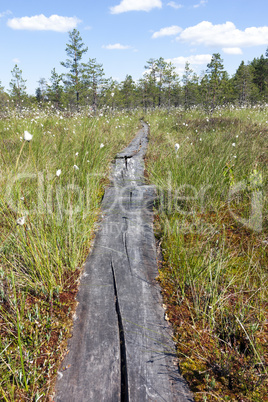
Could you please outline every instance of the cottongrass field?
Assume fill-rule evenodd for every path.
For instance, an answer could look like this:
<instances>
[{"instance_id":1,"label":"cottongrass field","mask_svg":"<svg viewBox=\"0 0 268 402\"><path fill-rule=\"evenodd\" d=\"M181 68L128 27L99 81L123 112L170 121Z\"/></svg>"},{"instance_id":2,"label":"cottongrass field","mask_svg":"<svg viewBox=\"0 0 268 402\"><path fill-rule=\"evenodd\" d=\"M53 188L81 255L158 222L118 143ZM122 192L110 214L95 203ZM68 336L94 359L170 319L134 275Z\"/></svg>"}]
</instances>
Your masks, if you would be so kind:
<instances>
[{"instance_id":1,"label":"cottongrass field","mask_svg":"<svg viewBox=\"0 0 268 402\"><path fill-rule=\"evenodd\" d=\"M268 114L267 105L248 108L223 108L208 112L194 108L190 110L118 111L104 111L93 117L87 112L72 114L56 111L49 107L45 110L23 110L20 115L10 112L0 120L0 183L0 389L1 401L24 401L52 400L53 384L71 332L72 315L75 309L75 296L84 261L90 249L98 221L104 187L108 184L109 170L114 157L134 136L138 129L141 116L150 124L150 139L146 161L146 177L149 183L156 185L158 197L155 203L155 233L162 249L163 259L159 264L159 281L162 287L166 318L173 326L181 372L187 380L197 401L267 401L268 341L267 290L268 268L267 174Z\"/></svg>"}]
</instances>

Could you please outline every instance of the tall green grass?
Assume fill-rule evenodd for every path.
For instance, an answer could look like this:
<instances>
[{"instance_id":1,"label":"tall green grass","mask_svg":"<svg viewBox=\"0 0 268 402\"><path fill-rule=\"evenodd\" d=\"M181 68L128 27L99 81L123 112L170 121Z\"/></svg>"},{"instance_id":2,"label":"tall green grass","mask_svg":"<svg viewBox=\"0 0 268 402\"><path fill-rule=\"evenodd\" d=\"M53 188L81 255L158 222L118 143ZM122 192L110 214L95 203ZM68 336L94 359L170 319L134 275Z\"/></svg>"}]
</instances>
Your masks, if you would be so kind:
<instances>
[{"instance_id":1,"label":"tall green grass","mask_svg":"<svg viewBox=\"0 0 268 402\"><path fill-rule=\"evenodd\" d=\"M70 329L72 314L75 307L75 295L82 265L90 248L97 222L100 204L105 186L108 182L110 165L116 153L128 143L136 133L139 122L137 116L122 113L102 115L91 117L86 114L76 114L70 117L63 113L28 111L26 116L8 116L0 121L1 148L0 153L0 229L0 394L3 400L44 400L48 397ZM30 142L23 139L25 129L34 136Z\"/></svg>"},{"instance_id":2,"label":"tall green grass","mask_svg":"<svg viewBox=\"0 0 268 402\"><path fill-rule=\"evenodd\" d=\"M164 260L159 276L169 317L174 326L181 369L195 393L196 400L227 400L262 401L267 400L268 374L267 292L268 276L268 228L267 199L268 177L267 170L268 118L267 107L248 109L218 109L212 114L197 110L149 113L146 117L150 124L151 132L147 162L149 181L157 186L159 198L156 208L156 234L161 242Z\"/></svg>"},{"instance_id":3,"label":"tall green grass","mask_svg":"<svg viewBox=\"0 0 268 402\"><path fill-rule=\"evenodd\" d=\"M267 319L267 154L267 108L256 107L249 109L218 109L211 115L199 110L151 111L144 117L150 124L151 132L146 164L149 180L157 186L159 195L155 213L155 231L161 245L164 259L159 275L168 316L173 325L181 369L195 393L196 400L225 400L266 401L268 352ZM137 131L139 112L109 114L92 117L85 114L56 113L48 109L44 111L23 110L23 116L9 115L0 121L1 147L0 152L0 395L4 401L45 400L49 398L55 377L70 331L81 267L89 250L97 223L104 186L108 183L109 168L115 154L127 144ZM23 135L25 129L33 135L32 141L24 142Z\"/></svg>"}]
</instances>

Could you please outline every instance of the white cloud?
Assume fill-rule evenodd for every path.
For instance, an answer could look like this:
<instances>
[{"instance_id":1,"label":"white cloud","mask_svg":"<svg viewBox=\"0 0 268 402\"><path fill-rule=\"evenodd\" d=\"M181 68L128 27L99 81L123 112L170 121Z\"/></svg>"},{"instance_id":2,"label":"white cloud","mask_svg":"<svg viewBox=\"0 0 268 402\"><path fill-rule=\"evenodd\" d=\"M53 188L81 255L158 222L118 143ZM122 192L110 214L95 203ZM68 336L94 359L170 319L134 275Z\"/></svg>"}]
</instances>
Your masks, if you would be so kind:
<instances>
[{"instance_id":1,"label":"white cloud","mask_svg":"<svg viewBox=\"0 0 268 402\"><path fill-rule=\"evenodd\" d=\"M9 10L7 10L5 11L0 13L0 18L4 17L13 13Z\"/></svg>"},{"instance_id":2,"label":"white cloud","mask_svg":"<svg viewBox=\"0 0 268 402\"><path fill-rule=\"evenodd\" d=\"M115 44L103 45L102 48L110 50L124 50L132 48L130 47L132 46L125 45L119 44L121 43L117 43Z\"/></svg>"},{"instance_id":3,"label":"white cloud","mask_svg":"<svg viewBox=\"0 0 268 402\"><path fill-rule=\"evenodd\" d=\"M12 61L13 62L16 64L19 64L21 62L20 59L16 58L13 58Z\"/></svg>"},{"instance_id":4,"label":"white cloud","mask_svg":"<svg viewBox=\"0 0 268 402\"><path fill-rule=\"evenodd\" d=\"M177 58L167 59L166 61L174 63L176 65L183 65L184 68L186 62L188 62L192 65L200 65L209 63L211 61L212 55L210 54L201 54L199 55L192 55L187 57L183 56L175 57Z\"/></svg>"},{"instance_id":5,"label":"white cloud","mask_svg":"<svg viewBox=\"0 0 268 402\"><path fill-rule=\"evenodd\" d=\"M77 17L65 17L56 15L52 15L49 17L47 17L42 14L30 17L26 16L27 17L8 19L7 25L11 28L17 30L22 30L43 31L43 30L47 31L66 32L76 27L80 21Z\"/></svg>"},{"instance_id":6,"label":"white cloud","mask_svg":"<svg viewBox=\"0 0 268 402\"><path fill-rule=\"evenodd\" d=\"M223 52L227 54L229 54L238 55L243 54L242 49L238 47L229 47L227 48L222 48Z\"/></svg>"},{"instance_id":7,"label":"white cloud","mask_svg":"<svg viewBox=\"0 0 268 402\"><path fill-rule=\"evenodd\" d=\"M207 0L200 0L200 2L199 3L194 5L193 7L196 8L198 8L202 6L206 6L204 5L209 1Z\"/></svg>"},{"instance_id":8,"label":"white cloud","mask_svg":"<svg viewBox=\"0 0 268 402\"><path fill-rule=\"evenodd\" d=\"M199 55L192 55L188 57L180 56L175 58L167 59L166 60L167 62L171 62L176 68L176 69L179 74L183 74L184 72L186 62L190 62L190 67L195 66L200 66L204 65L206 67L208 63L210 63L212 56L211 54L201 54Z\"/></svg>"},{"instance_id":9,"label":"white cloud","mask_svg":"<svg viewBox=\"0 0 268 402\"><path fill-rule=\"evenodd\" d=\"M198 45L213 46L225 48L237 48L253 46L264 45L268 44L268 26L260 27L254 27L246 28L244 31L237 29L233 23L228 21L226 23L214 25L208 21L202 21L202 22L194 26L184 29L176 39L184 42L188 42L192 45Z\"/></svg>"},{"instance_id":10,"label":"white cloud","mask_svg":"<svg viewBox=\"0 0 268 402\"><path fill-rule=\"evenodd\" d=\"M111 14L117 14L130 11L150 11L154 8L161 8L162 6L162 1L160 0L122 0L120 4L113 7L110 7L110 10Z\"/></svg>"},{"instance_id":11,"label":"white cloud","mask_svg":"<svg viewBox=\"0 0 268 402\"><path fill-rule=\"evenodd\" d=\"M153 39L164 36L170 36L175 35L181 32L182 30L182 28L178 26L174 25L173 26L167 27L160 29L160 31L155 32L152 36Z\"/></svg>"},{"instance_id":12,"label":"white cloud","mask_svg":"<svg viewBox=\"0 0 268 402\"><path fill-rule=\"evenodd\" d=\"M167 4L167 5L175 9L180 9L184 7L182 4L174 3L176 2L172 1L168 3Z\"/></svg>"}]
</instances>

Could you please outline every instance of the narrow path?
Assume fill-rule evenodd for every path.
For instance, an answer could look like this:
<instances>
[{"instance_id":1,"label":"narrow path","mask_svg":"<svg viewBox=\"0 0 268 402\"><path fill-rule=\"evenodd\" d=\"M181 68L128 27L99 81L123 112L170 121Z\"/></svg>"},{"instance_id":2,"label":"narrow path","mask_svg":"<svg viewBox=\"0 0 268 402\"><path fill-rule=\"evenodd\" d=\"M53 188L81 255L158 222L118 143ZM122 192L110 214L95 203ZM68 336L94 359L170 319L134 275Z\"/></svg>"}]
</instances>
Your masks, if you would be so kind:
<instances>
[{"instance_id":1,"label":"narrow path","mask_svg":"<svg viewBox=\"0 0 268 402\"><path fill-rule=\"evenodd\" d=\"M63 363L62 370L56 385L55 402L81 402L86 401L99 402L133 402L156 401L180 402L193 401L193 397L175 365L175 352L168 326L164 319L164 311L161 306L161 295L155 279L157 272L156 250L153 229L152 204L155 197L155 188L144 184L144 165L143 161L148 141L148 126L143 123L143 127L128 147L116 156L111 179L112 185L106 190L102 206L104 217L96 237L93 249L87 260L77 299L79 303L76 313L77 318L74 323L73 335L69 343L69 351Z\"/></svg>"}]
</instances>

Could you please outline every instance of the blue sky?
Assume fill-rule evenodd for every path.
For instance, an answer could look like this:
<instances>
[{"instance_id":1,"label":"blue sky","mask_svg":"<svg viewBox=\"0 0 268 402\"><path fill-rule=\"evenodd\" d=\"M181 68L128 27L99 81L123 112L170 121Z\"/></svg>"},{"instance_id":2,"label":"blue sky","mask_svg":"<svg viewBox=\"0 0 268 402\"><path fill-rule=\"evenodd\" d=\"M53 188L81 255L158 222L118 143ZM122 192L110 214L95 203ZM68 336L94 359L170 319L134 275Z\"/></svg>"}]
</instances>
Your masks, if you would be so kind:
<instances>
[{"instance_id":1,"label":"blue sky","mask_svg":"<svg viewBox=\"0 0 268 402\"><path fill-rule=\"evenodd\" d=\"M268 45L268 0L121 0L89 0L85 1L55 0L46 0L46 2L34 2L30 0L0 0L0 80L7 91L15 63L22 70L28 93L34 94L40 78L44 78L48 81L54 66L59 74L66 71L59 63L66 60L65 48L69 37L67 32L74 28L78 29L88 50L83 60L87 62L88 58L96 58L98 63L103 64L105 75L121 81L129 74L136 80L142 77L146 62L151 58L163 58L174 63L181 78L186 61L190 62L192 68L199 74L206 69L213 53L220 53L224 61L225 68L230 75L234 74L243 59L246 63L266 52Z\"/></svg>"}]
</instances>

